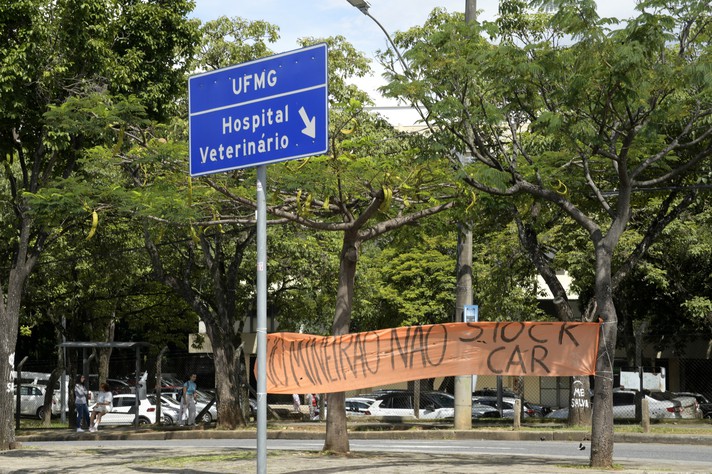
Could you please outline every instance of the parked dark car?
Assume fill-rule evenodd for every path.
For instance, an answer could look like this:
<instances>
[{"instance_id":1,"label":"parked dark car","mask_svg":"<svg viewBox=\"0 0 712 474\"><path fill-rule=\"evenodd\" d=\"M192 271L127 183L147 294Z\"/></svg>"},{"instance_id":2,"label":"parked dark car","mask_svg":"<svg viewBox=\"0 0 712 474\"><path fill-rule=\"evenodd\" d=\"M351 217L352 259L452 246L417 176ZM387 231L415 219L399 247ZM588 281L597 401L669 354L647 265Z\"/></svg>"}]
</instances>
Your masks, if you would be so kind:
<instances>
[{"instance_id":1,"label":"parked dark car","mask_svg":"<svg viewBox=\"0 0 712 474\"><path fill-rule=\"evenodd\" d=\"M134 393L133 389L126 381L116 378L107 378L106 383L108 384L113 395L125 394L129 394ZM93 392L97 392L99 389L99 379L97 374L90 374L88 377L87 385L89 389Z\"/></svg>"},{"instance_id":2,"label":"parked dark car","mask_svg":"<svg viewBox=\"0 0 712 474\"><path fill-rule=\"evenodd\" d=\"M481 404L473 401L472 406L472 420L483 418L501 418L499 411L489 405Z\"/></svg>"},{"instance_id":3,"label":"parked dark car","mask_svg":"<svg viewBox=\"0 0 712 474\"><path fill-rule=\"evenodd\" d=\"M497 397L497 388L485 388L483 389L479 389L473 392L473 397ZM519 398L518 394L508 389L502 389L502 397L507 398Z\"/></svg>"},{"instance_id":4,"label":"parked dark car","mask_svg":"<svg viewBox=\"0 0 712 474\"><path fill-rule=\"evenodd\" d=\"M541 406L536 406L529 404L529 402L524 401L522 404L522 412L523 416L528 417L540 418L544 417L546 413L543 413ZM507 418L513 418L514 406L516 398L510 397L502 397L502 417ZM472 397L473 404L476 403L487 405L497 409L497 397L481 396Z\"/></svg>"},{"instance_id":5,"label":"parked dark car","mask_svg":"<svg viewBox=\"0 0 712 474\"><path fill-rule=\"evenodd\" d=\"M526 400L522 400L522 408L525 415L533 417L543 417L552 411L552 408L544 405L536 404ZM473 400L484 397L487 399L493 398L496 402L497 394L497 389L493 388L483 388L485 389L476 390L473 394ZM513 399L520 398L518 394L508 389L502 389L502 399ZM490 405L492 404L488 403L486 404ZM496 404L491 406L496 406Z\"/></svg>"}]
</instances>

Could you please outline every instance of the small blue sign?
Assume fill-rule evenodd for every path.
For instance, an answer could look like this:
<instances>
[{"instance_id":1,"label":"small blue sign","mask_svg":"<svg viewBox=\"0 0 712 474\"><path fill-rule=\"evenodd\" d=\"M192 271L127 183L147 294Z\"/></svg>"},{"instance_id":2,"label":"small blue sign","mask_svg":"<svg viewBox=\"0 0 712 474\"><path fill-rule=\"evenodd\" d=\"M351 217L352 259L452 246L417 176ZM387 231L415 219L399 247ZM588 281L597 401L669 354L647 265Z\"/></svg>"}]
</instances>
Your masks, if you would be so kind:
<instances>
[{"instance_id":1,"label":"small blue sign","mask_svg":"<svg viewBox=\"0 0 712 474\"><path fill-rule=\"evenodd\" d=\"M197 176L301 158L326 153L328 148L327 44L319 44L313 46L189 77L189 131L190 175Z\"/></svg>"},{"instance_id":2,"label":"small blue sign","mask_svg":"<svg viewBox=\"0 0 712 474\"><path fill-rule=\"evenodd\" d=\"M479 309L478 305L464 305L463 310L463 322L479 322Z\"/></svg>"}]
</instances>

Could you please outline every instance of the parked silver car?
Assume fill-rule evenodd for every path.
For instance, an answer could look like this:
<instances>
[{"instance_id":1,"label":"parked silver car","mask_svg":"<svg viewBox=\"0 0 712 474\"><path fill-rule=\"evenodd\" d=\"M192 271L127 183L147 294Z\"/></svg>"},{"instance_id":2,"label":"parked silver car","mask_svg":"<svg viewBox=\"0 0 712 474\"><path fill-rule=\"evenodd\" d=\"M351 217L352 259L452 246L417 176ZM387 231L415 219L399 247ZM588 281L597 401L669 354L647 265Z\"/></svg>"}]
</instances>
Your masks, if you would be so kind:
<instances>
[{"instance_id":1,"label":"parked silver car","mask_svg":"<svg viewBox=\"0 0 712 474\"><path fill-rule=\"evenodd\" d=\"M649 415L651 419L701 418L702 414L698 404L694 397L684 396L679 396L671 392L649 391L645 391L645 398L648 403ZM636 391L624 389L614 389L612 394L613 410L613 415L614 419L635 419L635 403ZM564 419L568 418L568 408L563 408L554 411L546 416L547 418Z\"/></svg>"},{"instance_id":2,"label":"parked silver car","mask_svg":"<svg viewBox=\"0 0 712 474\"><path fill-rule=\"evenodd\" d=\"M170 407L179 412L180 408L180 403L177 399L179 390L174 391L168 391L162 392L162 399L164 403L168 403ZM213 398L198 389L197 394L198 394L196 404L196 415L202 411ZM217 408L215 403L213 403L208 411L203 416L202 421L205 423L209 423L217 419Z\"/></svg>"},{"instance_id":3,"label":"parked silver car","mask_svg":"<svg viewBox=\"0 0 712 474\"><path fill-rule=\"evenodd\" d=\"M170 402L171 399L161 396L161 420L162 424L167 425L173 425L178 424L179 415L179 411L177 406ZM152 405L157 406L156 401L156 396L152 394L148 394L147 398Z\"/></svg>"},{"instance_id":4,"label":"parked silver car","mask_svg":"<svg viewBox=\"0 0 712 474\"><path fill-rule=\"evenodd\" d=\"M697 400L694 396L684 394L669 392L651 392L647 395L659 401L668 401L674 403L673 418L682 418L687 419L702 418L702 413Z\"/></svg>"},{"instance_id":5,"label":"parked silver car","mask_svg":"<svg viewBox=\"0 0 712 474\"><path fill-rule=\"evenodd\" d=\"M699 393L687 392L678 392L673 394L677 397L682 396L693 397L697 400L698 406L701 412L702 417L706 419L712 419L712 402L708 398L703 395Z\"/></svg>"}]
</instances>

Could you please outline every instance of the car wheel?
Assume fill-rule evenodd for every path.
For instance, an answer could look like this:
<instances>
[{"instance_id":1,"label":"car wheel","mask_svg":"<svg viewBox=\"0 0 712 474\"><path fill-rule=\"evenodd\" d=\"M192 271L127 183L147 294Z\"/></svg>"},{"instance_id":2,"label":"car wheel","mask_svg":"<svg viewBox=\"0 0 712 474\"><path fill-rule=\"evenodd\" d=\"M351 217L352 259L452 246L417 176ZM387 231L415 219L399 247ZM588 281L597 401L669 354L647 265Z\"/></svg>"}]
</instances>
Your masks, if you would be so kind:
<instances>
[{"instance_id":1,"label":"car wheel","mask_svg":"<svg viewBox=\"0 0 712 474\"><path fill-rule=\"evenodd\" d=\"M139 425L142 425L151 424L151 422L148 418L144 417L139 417L139 421L138 419Z\"/></svg>"},{"instance_id":2,"label":"car wheel","mask_svg":"<svg viewBox=\"0 0 712 474\"><path fill-rule=\"evenodd\" d=\"M37 417L41 420L45 419L44 418L45 410L44 406L40 406L37 411Z\"/></svg>"},{"instance_id":3,"label":"car wheel","mask_svg":"<svg viewBox=\"0 0 712 474\"><path fill-rule=\"evenodd\" d=\"M703 416L705 417L703 418L708 419L712 419L712 412L709 412Z\"/></svg>"},{"instance_id":4,"label":"car wheel","mask_svg":"<svg viewBox=\"0 0 712 474\"><path fill-rule=\"evenodd\" d=\"M212 421L212 415L209 413L211 412L206 412L203 417L202 419L204 423L211 423Z\"/></svg>"},{"instance_id":5,"label":"car wheel","mask_svg":"<svg viewBox=\"0 0 712 474\"><path fill-rule=\"evenodd\" d=\"M174 424L174 420L169 416L168 415L164 415L160 418L162 418L162 424L167 425L172 425Z\"/></svg>"}]
</instances>

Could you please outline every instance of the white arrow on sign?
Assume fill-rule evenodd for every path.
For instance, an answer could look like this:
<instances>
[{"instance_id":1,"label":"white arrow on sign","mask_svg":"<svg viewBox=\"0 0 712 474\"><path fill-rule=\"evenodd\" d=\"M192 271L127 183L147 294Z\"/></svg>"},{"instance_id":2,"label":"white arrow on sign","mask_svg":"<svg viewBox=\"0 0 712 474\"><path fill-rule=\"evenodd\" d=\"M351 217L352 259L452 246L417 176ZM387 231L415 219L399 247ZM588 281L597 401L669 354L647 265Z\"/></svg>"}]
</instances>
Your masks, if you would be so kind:
<instances>
[{"instance_id":1,"label":"white arrow on sign","mask_svg":"<svg viewBox=\"0 0 712 474\"><path fill-rule=\"evenodd\" d=\"M304 107L301 107L299 111L300 116L304 122L305 128L301 130L304 134L314 139L316 135L316 129L315 116L310 119L308 116L306 111Z\"/></svg>"}]
</instances>

